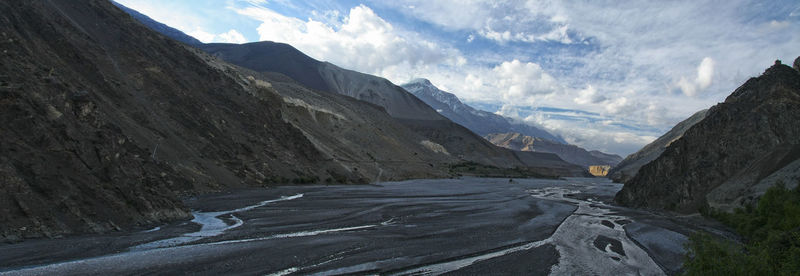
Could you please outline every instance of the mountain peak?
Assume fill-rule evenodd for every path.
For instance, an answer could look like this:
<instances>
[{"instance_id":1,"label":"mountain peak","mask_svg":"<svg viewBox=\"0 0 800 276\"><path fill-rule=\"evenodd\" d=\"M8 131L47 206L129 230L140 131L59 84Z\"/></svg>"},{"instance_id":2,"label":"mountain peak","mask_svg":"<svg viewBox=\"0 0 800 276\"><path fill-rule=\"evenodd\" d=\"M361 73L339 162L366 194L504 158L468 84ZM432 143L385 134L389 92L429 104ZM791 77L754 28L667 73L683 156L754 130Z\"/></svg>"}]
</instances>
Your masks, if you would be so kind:
<instances>
[{"instance_id":1,"label":"mountain peak","mask_svg":"<svg viewBox=\"0 0 800 276\"><path fill-rule=\"evenodd\" d=\"M416 78L407 83L407 85L418 84L428 86L433 86L433 85L430 80L423 78Z\"/></svg>"},{"instance_id":2,"label":"mountain peak","mask_svg":"<svg viewBox=\"0 0 800 276\"><path fill-rule=\"evenodd\" d=\"M527 124L515 122L513 119L504 117L490 112L476 109L462 102L456 95L442 90L436 87L427 79L419 78L400 86L405 89L438 111L444 116L482 136L494 133L516 132L533 137L538 137L554 141L563 144L568 144L563 139L544 130Z\"/></svg>"}]
</instances>

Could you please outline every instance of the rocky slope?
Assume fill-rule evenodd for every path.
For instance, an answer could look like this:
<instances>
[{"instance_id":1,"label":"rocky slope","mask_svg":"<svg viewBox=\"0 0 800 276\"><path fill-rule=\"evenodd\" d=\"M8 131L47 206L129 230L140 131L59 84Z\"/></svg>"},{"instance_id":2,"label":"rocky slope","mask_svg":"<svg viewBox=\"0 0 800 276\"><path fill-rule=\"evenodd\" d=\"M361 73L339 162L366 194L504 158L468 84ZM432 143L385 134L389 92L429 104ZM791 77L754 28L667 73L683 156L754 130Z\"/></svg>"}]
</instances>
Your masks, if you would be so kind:
<instances>
[{"instance_id":1,"label":"rocky slope","mask_svg":"<svg viewBox=\"0 0 800 276\"><path fill-rule=\"evenodd\" d=\"M449 165L460 161L445 151L440 151L437 147L441 146L416 133L398 122L379 107L341 95L311 90L299 84L290 78L278 73L260 73L238 68L248 78L255 76L256 85L265 86L281 96L286 104L283 114L287 121L302 132L315 146L320 153L319 159L334 161L346 169L349 174L356 175L368 182L399 180L414 178L444 177Z\"/></svg>"},{"instance_id":2,"label":"rocky slope","mask_svg":"<svg viewBox=\"0 0 800 276\"><path fill-rule=\"evenodd\" d=\"M187 47L146 28L107 1L20 1L0 1L0 51L4 60L0 65L0 155L0 241L34 237L124 229L192 216L177 198L181 195L248 185L321 182L360 183L376 180L447 176L447 167L458 159L431 148L434 144L393 119L379 107L338 95L308 90L283 75L263 75L224 63L196 49Z\"/></svg>"},{"instance_id":3,"label":"rocky slope","mask_svg":"<svg viewBox=\"0 0 800 276\"><path fill-rule=\"evenodd\" d=\"M269 42L257 42L242 44L209 44L197 46L201 49L228 62L259 72L275 72L283 74L293 79L302 85L317 90L348 96L372 104L383 109L398 122L435 144L442 146L450 156L466 161L476 162L492 166L506 168L539 166L529 158L521 158L512 151L497 147L462 126L451 121L438 113L426 104L400 87L383 78L341 68L332 64L315 60L286 44ZM563 176L562 172L566 169L577 172L572 164L564 162L560 164L545 162L554 166L544 169L552 169L553 175Z\"/></svg>"},{"instance_id":4,"label":"rocky slope","mask_svg":"<svg viewBox=\"0 0 800 276\"><path fill-rule=\"evenodd\" d=\"M698 122L705 118L707 110L701 110L676 125L669 131L657 139L643 147L643 148L634 153L629 155L615 166L608 172L608 176L614 181L620 183L624 183L634 177L642 166L654 160L673 142L678 139L691 127Z\"/></svg>"},{"instance_id":5,"label":"rocky slope","mask_svg":"<svg viewBox=\"0 0 800 276\"><path fill-rule=\"evenodd\" d=\"M256 72L274 72L282 74L313 90L341 94L370 103L382 108L398 122L424 137L428 146L436 147L441 146L450 156L463 161L477 162L492 166L505 168L524 167L534 167L536 171L551 175L585 175L584 171L573 165L566 162L554 162L550 156L525 154L520 154L494 146L465 128L440 115L426 104L400 87L382 78L342 68L332 64L315 60L287 44L263 41L254 43L238 44L222 44L218 43L193 45L219 58ZM164 29L160 23L150 20L144 20L140 22L167 36L173 36L180 40L185 34L176 35L174 29ZM548 160L537 160L531 156L539 156Z\"/></svg>"},{"instance_id":6,"label":"rocky slope","mask_svg":"<svg viewBox=\"0 0 800 276\"><path fill-rule=\"evenodd\" d=\"M716 105L707 111L706 117L688 129L681 137L670 144L658 158L640 168L638 173L626 183L615 199L618 203L629 206L671 210L686 213L695 212L704 208L717 208L726 210L746 204L760 196L764 188L781 180L791 187L797 184L798 164L800 135L800 72L777 62L760 76L749 80L739 87L722 103Z\"/></svg>"},{"instance_id":7,"label":"rocky slope","mask_svg":"<svg viewBox=\"0 0 800 276\"><path fill-rule=\"evenodd\" d=\"M435 86L427 79L418 79L400 86L433 108L438 112L449 119L467 128L481 136L497 133L501 133L514 132L529 136L547 139L553 141L563 144L568 144L563 139L544 130L526 124L516 123L510 118L505 117L492 113L476 109L461 102L454 94L441 90Z\"/></svg>"},{"instance_id":8,"label":"rocky slope","mask_svg":"<svg viewBox=\"0 0 800 276\"><path fill-rule=\"evenodd\" d=\"M487 140L496 145L518 151L522 151L543 152L556 154L564 160L570 163L579 165L587 169L591 166L600 165L605 165L614 166L623 159L617 155L606 154L598 151L589 152L582 148L573 145L557 143L550 140L537 137L533 137L517 133L498 133L485 136Z\"/></svg>"}]
</instances>

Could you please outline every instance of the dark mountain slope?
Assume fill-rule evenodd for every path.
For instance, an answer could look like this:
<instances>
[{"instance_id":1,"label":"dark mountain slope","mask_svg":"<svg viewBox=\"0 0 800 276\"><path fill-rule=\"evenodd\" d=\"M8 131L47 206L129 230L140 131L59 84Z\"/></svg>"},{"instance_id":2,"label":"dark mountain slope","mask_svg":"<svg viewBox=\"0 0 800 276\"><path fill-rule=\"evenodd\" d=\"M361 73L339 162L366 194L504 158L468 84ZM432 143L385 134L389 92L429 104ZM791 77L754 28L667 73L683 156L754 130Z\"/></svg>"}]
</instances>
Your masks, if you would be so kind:
<instances>
[{"instance_id":1,"label":"dark mountain slope","mask_svg":"<svg viewBox=\"0 0 800 276\"><path fill-rule=\"evenodd\" d=\"M532 166L521 160L511 151L494 146L462 126L456 124L439 114L426 104L400 87L382 78L341 68L329 63L316 61L290 46L285 44L268 42L258 42L243 44L210 44L199 47L210 54L221 58L228 62L259 72L277 72L291 77L304 86L344 95L373 104L382 108L399 122L428 140L444 147L450 155L463 160L472 161L505 168ZM558 167L559 170L574 166L565 162ZM318 85L320 78L326 85ZM267 63L279 63L274 66Z\"/></svg>"},{"instance_id":2,"label":"dark mountain slope","mask_svg":"<svg viewBox=\"0 0 800 276\"><path fill-rule=\"evenodd\" d=\"M697 112L685 120L677 124L669 131L657 139L643 147L643 148L634 153L629 155L616 166L611 169L608 174L611 179L619 183L624 183L634 177L640 168L658 157L671 143L679 138L691 127L705 117L707 110L702 110Z\"/></svg>"},{"instance_id":3,"label":"dark mountain slope","mask_svg":"<svg viewBox=\"0 0 800 276\"><path fill-rule=\"evenodd\" d=\"M456 158L430 148L431 142L394 120L380 107L342 95L312 90L300 85L290 78L278 73L259 73L239 68L245 74L259 77L253 81L258 85L263 85L281 95L287 107L283 113L284 117L310 140L321 153L319 159L332 160L340 164L352 174L357 174L369 181L380 181L401 180L413 178L447 177L448 164L458 162Z\"/></svg>"},{"instance_id":4,"label":"dark mountain slope","mask_svg":"<svg viewBox=\"0 0 800 276\"><path fill-rule=\"evenodd\" d=\"M318 69L322 63L306 55L287 44L265 41L259 42L240 44L234 44L216 43L197 45L196 46L205 51L222 59L233 63L240 66L259 72L279 72L293 79L309 88L324 91L330 91L325 81L318 73Z\"/></svg>"},{"instance_id":5,"label":"dark mountain slope","mask_svg":"<svg viewBox=\"0 0 800 276\"><path fill-rule=\"evenodd\" d=\"M233 67L217 62L201 52L166 38L146 28L106 1L61 1L0 1L0 52L3 58L0 66L0 160L0 240L83 232L98 232L191 217L178 199L178 195L245 185L264 185L289 181L295 183L329 179L341 182L367 182L378 176L381 167L396 166L396 160L417 165L387 171L390 179L445 176L437 163L452 160L421 145L422 138L400 125L387 123L393 120L378 108L361 102L349 104L366 108L349 116L376 120L358 124L357 131L376 133L378 127L385 128L388 137L335 150L304 130L313 127L302 123L324 125L317 120L305 120L308 108L277 93L275 89L245 77ZM349 153L353 159L333 158L330 153ZM364 151L375 148L384 150L370 158ZM419 154L400 155L409 149ZM345 121L340 127L352 127Z\"/></svg>"},{"instance_id":6,"label":"dark mountain slope","mask_svg":"<svg viewBox=\"0 0 800 276\"><path fill-rule=\"evenodd\" d=\"M672 210L688 213L707 207L725 206L730 207L737 204L733 199L740 198L757 198L761 192L749 188L758 186L761 181L778 173L788 177L796 177L797 170L783 172L786 167L795 163L799 156L797 148L800 143L800 73L790 67L777 62L760 76L749 80L730 95L725 101L709 109L705 118L687 130L682 137L671 143L659 157L641 168L634 178L627 182L615 199L619 203L630 206ZM748 179L737 179L747 175L756 175ZM798 183L785 183L792 186ZM721 189L727 191L718 194ZM738 204L747 202L739 200Z\"/></svg>"}]
</instances>

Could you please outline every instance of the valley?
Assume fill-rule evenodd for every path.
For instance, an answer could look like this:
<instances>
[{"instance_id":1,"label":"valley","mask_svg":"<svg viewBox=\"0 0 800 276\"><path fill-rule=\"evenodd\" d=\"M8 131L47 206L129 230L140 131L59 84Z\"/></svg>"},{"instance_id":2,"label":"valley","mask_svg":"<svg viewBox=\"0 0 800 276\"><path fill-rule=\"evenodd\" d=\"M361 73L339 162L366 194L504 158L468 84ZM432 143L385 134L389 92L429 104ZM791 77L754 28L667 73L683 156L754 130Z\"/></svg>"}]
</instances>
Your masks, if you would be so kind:
<instances>
[{"instance_id":1,"label":"valley","mask_svg":"<svg viewBox=\"0 0 800 276\"><path fill-rule=\"evenodd\" d=\"M679 245L690 232L706 227L701 220L679 219L607 205L621 186L603 179L585 178L570 178L563 180L527 179L462 178L437 180L414 180L354 186L286 186L263 189L247 189L189 198L184 202L192 208L195 219L132 232L68 238L45 242L32 241L0 246L0 275L36 275L186 273L221 274L237 273L277 275L338 274L357 273L399 275L479 274L499 271L510 274L672 274L680 269L684 249ZM49 252L37 256L31 252Z\"/></svg>"},{"instance_id":2,"label":"valley","mask_svg":"<svg viewBox=\"0 0 800 276\"><path fill-rule=\"evenodd\" d=\"M774 56L789 57L800 41L782 34L800 31L795 11L765 19L768 9L791 10L783 0L743 17L752 7L710 13L689 2L669 6L705 11L702 16L669 17L611 16L593 10L580 16L563 15L580 9L557 9L571 2L553 2L557 15L539 3L493 2L492 7L481 1L460 3L474 16L486 18L486 26L449 26L451 19L429 21L420 6L336 1L323 12L315 1L220 1L154 1L152 6L133 0L0 0L0 275L139 275L143 274L260 275L774 275L800 273L800 73L800 56L790 66ZM650 33L662 26L716 16L749 20L692 25L690 29L737 27L733 36L712 34L698 43L680 39L703 36ZM630 23L644 35L614 43L620 35L608 32ZM635 18L660 22L612 22L601 28L604 19ZM659 39L639 48L626 45L653 38ZM607 5L616 12L636 10L627 6Z\"/></svg>"}]
</instances>

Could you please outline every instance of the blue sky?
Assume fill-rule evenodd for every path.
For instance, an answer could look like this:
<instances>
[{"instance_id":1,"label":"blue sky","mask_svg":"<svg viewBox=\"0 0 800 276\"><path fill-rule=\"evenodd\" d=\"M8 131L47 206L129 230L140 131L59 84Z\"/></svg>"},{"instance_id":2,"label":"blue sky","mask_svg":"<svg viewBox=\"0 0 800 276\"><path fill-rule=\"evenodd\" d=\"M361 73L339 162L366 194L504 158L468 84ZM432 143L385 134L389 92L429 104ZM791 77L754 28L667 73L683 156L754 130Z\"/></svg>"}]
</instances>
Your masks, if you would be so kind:
<instances>
[{"instance_id":1,"label":"blue sky","mask_svg":"<svg viewBox=\"0 0 800 276\"><path fill-rule=\"evenodd\" d=\"M579 146L625 155L634 152L695 112L720 102L749 77L757 76L777 58L790 64L800 53L800 2L796 1L616 1L501 1L429 0L379 1L203 0L118 0L122 4L206 42L240 43L267 40L289 43L312 57L350 69L381 76L399 84L418 78L427 78L440 88L455 94L468 104L542 127Z\"/></svg>"}]
</instances>

